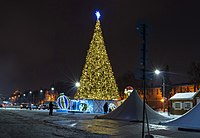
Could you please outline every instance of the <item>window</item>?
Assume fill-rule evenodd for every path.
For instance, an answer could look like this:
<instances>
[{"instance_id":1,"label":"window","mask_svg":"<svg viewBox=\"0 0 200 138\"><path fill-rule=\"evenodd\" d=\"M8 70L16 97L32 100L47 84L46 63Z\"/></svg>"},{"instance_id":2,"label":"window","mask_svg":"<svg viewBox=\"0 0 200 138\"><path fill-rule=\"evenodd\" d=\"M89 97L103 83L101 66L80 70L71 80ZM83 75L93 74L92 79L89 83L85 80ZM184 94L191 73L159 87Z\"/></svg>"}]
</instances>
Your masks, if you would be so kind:
<instances>
[{"instance_id":1,"label":"window","mask_svg":"<svg viewBox=\"0 0 200 138\"><path fill-rule=\"evenodd\" d=\"M182 108L182 102L174 102L173 105L174 110L181 110Z\"/></svg>"},{"instance_id":2,"label":"window","mask_svg":"<svg viewBox=\"0 0 200 138\"><path fill-rule=\"evenodd\" d=\"M184 102L184 110L188 110L191 109L193 105L192 102Z\"/></svg>"}]
</instances>

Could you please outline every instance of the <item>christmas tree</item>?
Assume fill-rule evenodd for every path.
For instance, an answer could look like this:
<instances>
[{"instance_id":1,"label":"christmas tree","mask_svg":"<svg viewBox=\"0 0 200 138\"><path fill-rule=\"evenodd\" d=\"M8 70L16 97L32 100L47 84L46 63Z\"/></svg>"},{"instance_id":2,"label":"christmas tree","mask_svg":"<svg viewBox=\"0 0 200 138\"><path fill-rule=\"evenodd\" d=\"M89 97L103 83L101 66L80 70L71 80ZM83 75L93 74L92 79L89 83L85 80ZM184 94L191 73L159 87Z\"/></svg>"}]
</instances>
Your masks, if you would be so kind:
<instances>
[{"instance_id":1,"label":"christmas tree","mask_svg":"<svg viewBox=\"0 0 200 138\"><path fill-rule=\"evenodd\" d=\"M80 87L78 87L77 92L75 95L76 100L77 99L87 99L106 100L119 99L118 89L116 83L108 57L105 47L101 29L100 22L99 18L100 16L99 12L96 12L97 19L94 31L93 37L90 44L90 47L87 53L85 66L84 66L80 80Z\"/></svg>"}]
</instances>

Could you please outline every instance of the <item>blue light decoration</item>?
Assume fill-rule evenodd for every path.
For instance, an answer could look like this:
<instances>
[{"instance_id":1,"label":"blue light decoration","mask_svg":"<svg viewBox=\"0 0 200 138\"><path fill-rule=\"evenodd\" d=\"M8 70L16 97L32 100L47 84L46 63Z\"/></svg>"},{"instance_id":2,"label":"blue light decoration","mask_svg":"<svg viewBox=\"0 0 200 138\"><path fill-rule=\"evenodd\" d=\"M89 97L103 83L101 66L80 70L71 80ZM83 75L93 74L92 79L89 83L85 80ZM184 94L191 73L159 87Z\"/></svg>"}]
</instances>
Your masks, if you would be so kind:
<instances>
[{"instance_id":1,"label":"blue light decoration","mask_svg":"<svg viewBox=\"0 0 200 138\"><path fill-rule=\"evenodd\" d=\"M95 11L97 12L95 13L97 18L98 21L100 17L101 16L99 11Z\"/></svg>"},{"instance_id":2,"label":"blue light decoration","mask_svg":"<svg viewBox=\"0 0 200 138\"><path fill-rule=\"evenodd\" d=\"M60 110L61 109L65 109L65 110L69 108L70 100L67 96L64 95L64 93L61 93L57 100L57 104Z\"/></svg>"},{"instance_id":3,"label":"blue light decoration","mask_svg":"<svg viewBox=\"0 0 200 138\"><path fill-rule=\"evenodd\" d=\"M88 105L85 103L80 103L79 107L80 111L87 111Z\"/></svg>"},{"instance_id":4,"label":"blue light decoration","mask_svg":"<svg viewBox=\"0 0 200 138\"><path fill-rule=\"evenodd\" d=\"M93 102L92 104L91 100L73 100L73 98L70 102L70 111L74 111L87 112L92 113L93 111Z\"/></svg>"}]
</instances>

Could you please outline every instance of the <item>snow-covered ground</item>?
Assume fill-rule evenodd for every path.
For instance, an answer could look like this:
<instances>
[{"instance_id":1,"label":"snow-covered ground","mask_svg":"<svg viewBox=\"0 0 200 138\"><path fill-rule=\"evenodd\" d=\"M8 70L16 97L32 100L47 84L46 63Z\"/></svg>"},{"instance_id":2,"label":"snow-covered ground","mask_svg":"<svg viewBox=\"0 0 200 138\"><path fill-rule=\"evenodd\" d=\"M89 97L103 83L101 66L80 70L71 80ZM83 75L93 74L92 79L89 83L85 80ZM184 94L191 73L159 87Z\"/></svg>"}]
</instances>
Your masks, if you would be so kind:
<instances>
[{"instance_id":1,"label":"snow-covered ground","mask_svg":"<svg viewBox=\"0 0 200 138\"><path fill-rule=\"evenodd\" d=\"M0 109L0 138L44 138L71 137L79 138L86 137L100 137L104 138L108 137L131 138L131 137L140 138L141 137L142 123L119 121L114 120L98 119L94 119L95 116L101 114L92 114L74 113L76 114L70 113L57 113L55 110L53 116L48 116L48 110L30 110L12 109L14 110L8 109ZM154 135L154 137L159 137L163 138L172 137L178 138L187 137L200 138L200 133L179 131L178 132L177 128L173 127L164 126L156 124L150 124L150 133ZM169 115L166 113L159 113L167 116ZM171 119L177 116L170 115ZM144 131L147 132L147 130Z\"/></svg>"},{"instance_id":2,"label":"snow-covered ground","mask_svg":"<svg viewBox=\"0 0 200 138\"><path fill-rule=\"evenodd\" d=\"M168 114L168 112L157 112L160 114L171 119L174 119L180 117L182 115L176 115Z\"/></svg>"}]
</instances>

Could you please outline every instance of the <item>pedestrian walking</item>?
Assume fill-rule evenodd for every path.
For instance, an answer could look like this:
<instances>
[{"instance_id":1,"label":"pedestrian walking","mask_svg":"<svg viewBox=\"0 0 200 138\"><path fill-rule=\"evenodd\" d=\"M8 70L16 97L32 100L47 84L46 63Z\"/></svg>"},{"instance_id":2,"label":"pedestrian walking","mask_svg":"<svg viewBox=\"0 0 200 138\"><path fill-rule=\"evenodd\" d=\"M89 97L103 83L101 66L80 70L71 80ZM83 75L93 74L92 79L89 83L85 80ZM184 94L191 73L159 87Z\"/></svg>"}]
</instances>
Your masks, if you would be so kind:
<instances>
[{"instance_id":1,"label":"pedestrian walking","mask_svg":"<svg viewBox=\"0 0 200 138\"><path fill-rule=\"evenodd\" d=\"M32 109L31 104L30 102L28 105L28 109L32 110L30 109Z\"/></svg>"},{"instance_id":2,"label":"pedestrian walking","mask_svg":"<svg viewBox=\"0 0 200 138\"><path fill-rule=\"evenodd\" d=\"M54 106L52 102L50 102L49 105L49 115L51 115L52 117L53 113L53 106Z\"/></svg>"},{"instance_id":3,"label":"pedestrian walking","mask_svg":"<svg viewBox=\"0 0 200 138\"><path fill-rule=\"evenodd\" d=\"M108 103L106 102L103 107L104 111L104 114L107 114L108 110Z\"/></svg>"}]
</instances>

